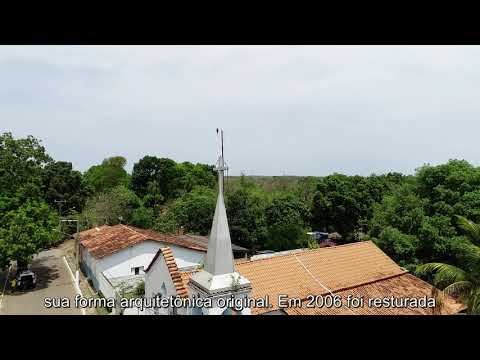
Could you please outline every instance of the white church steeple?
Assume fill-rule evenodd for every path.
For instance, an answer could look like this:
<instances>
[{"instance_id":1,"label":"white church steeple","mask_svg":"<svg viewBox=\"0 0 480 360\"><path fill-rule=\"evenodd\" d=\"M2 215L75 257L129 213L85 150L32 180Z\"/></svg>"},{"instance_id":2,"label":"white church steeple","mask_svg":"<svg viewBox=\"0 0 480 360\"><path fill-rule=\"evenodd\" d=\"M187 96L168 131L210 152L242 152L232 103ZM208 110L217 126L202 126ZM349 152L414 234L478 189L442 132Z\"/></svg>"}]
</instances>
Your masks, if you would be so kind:
<instances>
[{"instance_id":1,"label":"white church steeple","mask_svg":"<svg viewBox=\"0 0 480 360\"><path fill-rule=\"evenodd\" d=\"M234 272L234 266L232 248L227 216L224 201L224 172L227 168L224 161L223 154L223 131L221 131L221 139L222 147L220 155L218 159L216 169L218 172L218 196L210 234L206 259L205 266L206 271L213 275L229 274Z\"/></svg>"},{"instance_id":2,"label":"white church steeple","mask_svg":"<svg viewBox=\"0 0 480 360\"><path fill-rule=\"evenodd\" d=\"M227 217L224 200L224 171L227 170L223 155L223 129L220 133L221 139L221 148L216 168L218 172L218 193L216 206L210 234L207 252L204 267L202 270L192 275L189 282L190 292L193 296L207 297L211 298L215 306L209 309L202 309L204 314L220 314L227 313L231 310L223 306L227 298L244 298L248 297L251 290L250 282L245 278L235 271L231 241ZM250 309L245 309L240 313L245 314L250 314Z\"/></svg>"}]
</instances>

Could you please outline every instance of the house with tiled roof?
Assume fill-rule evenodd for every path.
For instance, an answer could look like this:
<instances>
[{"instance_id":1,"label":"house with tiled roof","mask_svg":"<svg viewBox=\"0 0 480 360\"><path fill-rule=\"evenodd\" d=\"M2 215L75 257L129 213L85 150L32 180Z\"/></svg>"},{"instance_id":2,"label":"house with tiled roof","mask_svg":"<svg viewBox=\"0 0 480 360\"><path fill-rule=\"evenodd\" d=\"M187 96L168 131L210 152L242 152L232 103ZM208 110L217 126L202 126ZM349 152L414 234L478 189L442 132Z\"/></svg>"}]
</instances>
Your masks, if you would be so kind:
<instances>
[{"instance_id":1,"label":"house with tiled roof","mask_svg":"<svg viewBox=\"0 0 480 360\"><path fill-rule=\"evenodd\" d=\"M145 279L145 294L151 294L150 298L156 296L163 298L169 297L173 294L176 294L174 296L183 298L188 297L188 292L183 279L172 252L170 248L166 247L159 250L149 266L146 270ZM145 310L147 314L156 315L186 314L187 309L174 307L159 307L149 307ZM160 283L160 287L156 285ZM188 273L184 271L183 274Z\"/></svg>"},{"instance_id":2,"label":"house with tiled roof","mask_svg":"<svg viewBox=\"0 0 480 360\"><path fill-rule=\"evenodd\" d=\"M146 311L149 314L165 313L176 313L193 314L200 313L209 315L236 312L231 306L225 306L226 302L248 299L251 289L251 283L234 268L234 258L223 194L224 172L227 168L222 155L218 159L216 168L218 172L218 195L208 243L204 266L193 273L188 281L188 289L184 286L182 277L177 275L176 267L165 252L159 251L146 271L145 280L145 298L149 300L153 299L177 297L190 299L208 302L205 306L190 306L180 307L172 306L168 308L161 306L152 308L148 307ZM238 311L239 314L250 314L250 308L245 308ZM178 293L180 287L182 294Z\"/></svg>"},{"instance_id":3,"label":"house with tiled roof","mask_svg":"<svg viewBox=\"0 0 480 360\"><path fill-rule=\"evenodd\" d=\"M93 287L107 297L115 297L114 289L123 286L131 287L144 279L144 271L160 249L168 246L175 259L176 265L182 269L190 269L198 266L205 261L208 244L208 237L181 233L173 234L164 234L127 225L119 224L113 226L105 225L84 231L79 234L80 254L81 267L87 277L91 280ZM244 257L248 250L238 246L233 246L236 257Z\"/></svg>"},{"instance_id":4,"label":"house with tiled roof","mask_svg":"<svg viewBox=\"0 0 480 360\"><path fill-rule=\"evenodd\" d=\"M203 315L222 314L253 315L270 314L301 315L410 315L453 314L460 312L464 307L451 298L446 298L442 307L437 306L433 295L437 290L398 265L369 240L344 245L312 249L300 249L279 253L265 254L244 260L234 261L223 195L223 173L226 168L222 153L217 163L219 189L204 267L195 269L182 269L177 265L170 249L159 250L146 270L145 279L145 302L155 306L146 306L146 314L154 315L167 314ZM185 299L179 307L172 302L159 303L151 299Z\"/></svg>"},{"instance_id":5,"label":"house with tiled roof","mask_svg":"<svg viewBox=\"0 0 480 360\"><path fill-rule=\"evenodd\" d=\"M286 315L432 315L438 311L442 314L454 314L460 312L465 307L449 298L440 310L433 306L432 299L433 287L396 264L371 241L366 241L332 247L289 252L277 255L273 254L252 260L238 260L234 265L236 271L250 282L252 303L262 305L250 307L249 312L253 315L281 314ZM190 280L199 270L184 271L178 270L172 259L162 253L152 263L148 268L156 270L146 274L146 294L158 294L158 285L163 288L162 296L191 296ZM150 313L160 314L177 313L193 314L195 309L151 309ZM260 299L269 299L263 303ZM361 298L362 304L357 303Z\"/></svg>"}]
</instances>

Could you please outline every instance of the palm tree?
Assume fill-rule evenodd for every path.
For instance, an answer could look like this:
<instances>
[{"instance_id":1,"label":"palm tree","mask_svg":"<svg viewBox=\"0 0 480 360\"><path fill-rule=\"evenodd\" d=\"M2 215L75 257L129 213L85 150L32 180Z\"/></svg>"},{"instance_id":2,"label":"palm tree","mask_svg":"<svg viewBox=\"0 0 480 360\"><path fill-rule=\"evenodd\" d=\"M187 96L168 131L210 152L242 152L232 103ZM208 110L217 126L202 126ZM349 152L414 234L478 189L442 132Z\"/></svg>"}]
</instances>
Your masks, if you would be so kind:
<instances>
[{"instance_id":1,"label":"palm tree","mask_svg":"<svg viewBox=\"0 0 480 360\"><path fill-rule=\"evenodd\" d=\"M443 292L436 292L435 296L438 304L441 306L446 295L452 296L467 306L467 313L472 314L480 314L480 279L471 272L449 264L441 263L428 263L417 267L416 273L420 275L433 274L433 285L439 288L443 288ZM461 216L457 216L458 225L466 234L470 241L475 258L475 262L480 266L480 225L473 222Z\"/></svg>"}]
</instances>

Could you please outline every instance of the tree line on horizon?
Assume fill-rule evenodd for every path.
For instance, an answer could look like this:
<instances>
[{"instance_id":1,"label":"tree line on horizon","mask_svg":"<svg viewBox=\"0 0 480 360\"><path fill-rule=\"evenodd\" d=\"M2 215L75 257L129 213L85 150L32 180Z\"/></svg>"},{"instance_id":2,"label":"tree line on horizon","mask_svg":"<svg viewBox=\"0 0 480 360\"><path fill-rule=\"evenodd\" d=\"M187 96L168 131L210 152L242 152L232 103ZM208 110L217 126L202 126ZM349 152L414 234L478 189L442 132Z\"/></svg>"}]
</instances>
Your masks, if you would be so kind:
<instances>
[{"instance_id":1,"label":"tree line on horizon","mask_svg":"<svg viewBox=\"0 0 480 360\"><path fill-rule=\"evenodd\" d=\"M340 244L370 239L400 265L412 271L427 263L446 263L478 279L480 252L461 224L462 220L480 223L480 169L464 160L452 160L437 166L424 165L408 176L398 173L364 176L349 176L337 173L322 177L301 177L289 182L277 176L260 183L249 177L242 176L226 183L225 198L232 240L235 244L254 250L272 250L276 251L316 246L307 235L307 231L338 232L341 236ZM0 268L6 268L12 261L29 262L34 254L61 241L76 230L67 224L59 226L59 218L79 219L81 230L104 224L112 225L122 223L172 234L181 228L188 233L208 235L216 203L217 174L213 165L185 162L178 163L171 159L147 155L134 164L131 174L125 170L126 160L123 156L110 157L82 172L75 170L70 162L56 161L49 155L39 140L31 136L17 140L8 132L0 135ZM443 286L455 277L451 274L435 279L435 267L421 276Z\"/></svg>"}]
</instances>

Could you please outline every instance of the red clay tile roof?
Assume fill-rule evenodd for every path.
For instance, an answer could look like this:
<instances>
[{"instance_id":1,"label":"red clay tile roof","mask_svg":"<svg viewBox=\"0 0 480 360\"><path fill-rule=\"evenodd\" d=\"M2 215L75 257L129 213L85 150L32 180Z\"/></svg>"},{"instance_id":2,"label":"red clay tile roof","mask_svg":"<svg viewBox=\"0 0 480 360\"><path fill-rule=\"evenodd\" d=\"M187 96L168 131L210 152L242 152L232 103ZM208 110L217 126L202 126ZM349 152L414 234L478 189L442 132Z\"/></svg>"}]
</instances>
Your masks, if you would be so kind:
<instances>
[{"instance_id":1,"label":"red clay tile roof","mask_svg":"<svg viewBox=\"0 0 480 360\"><path fill-rule=\"evenodd\" d=\"M182 241L188 243L188 244L197 246L201 248L206 252L208 247L208 243L209 239L208 236L195 235L191 234L176 234L172 235L169 235L176 239L176 241ZM232 244L232 248L233 252L244 252L249 250L247 249L234 244ZM144 231L148 231L150 230L146 230Z\"/></svg>"},{"instance_id":2,"label":"red clay tile roof","mask_svg":"<svg viewBox=\"0 0 480 360\"><path fill-rule=\"evenodd\" d=\"M187 234L183 234L179 235L175 234L164 234L153 231L154 230L136 228L130 225L129 228L133 229L143 235L149 239L155 240L163 242L170 244L201 251L206 252L208 245L208 237L205 243L199 243L194 239L198 236Z\"/></svg>"},{"instance_id":3,"label":"red clay tile roof","mask_svg":"<svg viewBox=\"0 0 480 360\"><path fill-rule=\"evenodd\" d=\"M177 292L177 295L181 297L188 297L188 293L186 284L183 280L183 278L179 270L172 252L169 247L165 247L158 250L158 251L145 271L148 272L152 266L162 254L167 266L169 273Z\"/></svg>"},{"instance_id":4,"label":"red clay tile roof","mask_svg":"<svg viewBox=\"0 0 480 360\"><path fill-rule=\"evenodd\" d=\"M169 247L165 247L160 249L156 254L162 253L169 271L172 280L176 289L178 296L183 297L188 297L188 292L186 287L183 281L172 252Z\"/></svg>"},{"instance_id":5,"label":"red clay tile roof","mask_svg":"<svg viewBox=\"0 0 480 360\"><path fill-rule=\"evenodd\" d=\"M208 247L208 237L188 234L164 234L156 232L152 230L136 228L136 227L120 224L113 226L105 225L80 232L80 243L87 248L94 257L99 258L112 254L120 250L125 248L147 240L156 241L179 246L199 251L206 252ZM240 247L236 245L232 245L233 251L247 251L247 249Z\"/></svg>"},{"instance_id":6,"label":"red clay tile roof","mask_svg":"<svg viewBox=\"0 0 480 360\"><path fill-rule=\"evenodd\" d=\"M418 307L412 308L404 307L400 308L383 306L379 307L372 306L368 306L369 299L386 298L393 297L397 299L409 297L419 299L423 297L432 298L432 286L420 279L410 274L406 273L356 287L342 291L333 292L334 296L339 296L342 300L342 306L338 308L332 307L307 307L304 301L300 307L292 307L284 309L288 315L435 315L435 309ZM446 306L441 307L440 312L443 315L456 314L465 308L461 305L449 297ZM364 306L356 308L352 307L347 307L346 300L349 295L358 298L363 298L365 302Z\"/></svg>"},{"instance_id":7,"label":"red clay tile roof","mask_svg":"<svg viewBox=\"0 0 480 360\"><path fill-rule=\"evenodd\" d=\"M81 245L87 248L91 255L97 258L101 258L147 240L162 242L167 244L171 244L195 250L206 252L207 245L199 245L197 242L189 240L189 235L177 235L161 234L151 230L140 229L135 227L119 224L120 225L110 226L106 225L80 232L79 238Z\"/></svg>"},{"instance_id":8,"label":"red clay tile roof","mask_svg":"<svg viewBox=\"0 0 480 360\"><path fill-rule=\"evenodd\" d=\"M259 308L251 308L252 314L260 314L278 309L278 296L282 294L292 298L305 299L310 295L317 295L338 294L345 297L349 294L367 297L403 297L418 298L431 296L432 286L410 274L394 262L370 241L366 241L333 247L328 247L250 261L239 262L235 264L236 270L251 282L252 287L251 298L264 298L267 294L273 307L269 309ZM338 309L318 308L307 308L302 305L301 309L285 309L288 314L341 314L345 313L354 314L422 314L429 311L428 309L405 309L373 308L357 309L353 312L344 305ZM460 307L451 300L447 305L449 313L459 312ZM185 284L192 273L181 274Z\"/></svg>"}]
</instances>

